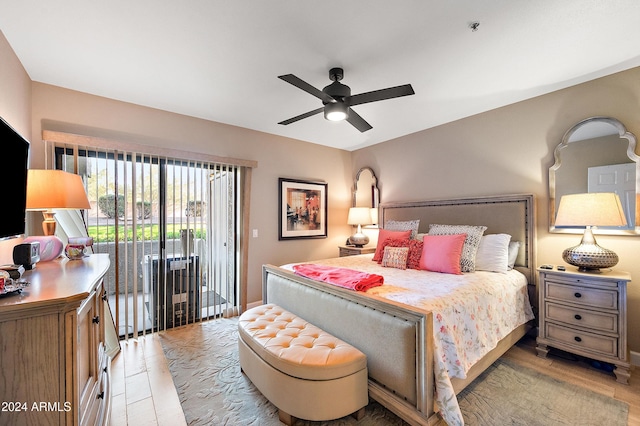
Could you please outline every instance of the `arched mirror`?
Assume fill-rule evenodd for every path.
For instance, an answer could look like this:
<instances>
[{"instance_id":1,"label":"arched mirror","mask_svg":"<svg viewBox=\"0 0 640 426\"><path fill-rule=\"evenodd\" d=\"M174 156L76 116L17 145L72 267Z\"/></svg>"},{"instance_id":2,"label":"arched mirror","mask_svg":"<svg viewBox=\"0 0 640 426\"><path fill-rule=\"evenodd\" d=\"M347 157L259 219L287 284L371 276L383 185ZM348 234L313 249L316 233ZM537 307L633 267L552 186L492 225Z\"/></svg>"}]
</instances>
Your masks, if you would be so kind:
<instances>
[{"instance_id":1,"label":"arched mirror","mask_svg":"<svg viewBox=\"0 0 640 426\"><path fill-rule=\"evenodd\" d=\"M594 230L595 233L614 235L640 235L640 223L638 199L640 192L640 157L635 153L636 139L634 135L628 132L620 121L609 117L593 117L581 121L566 132L561 142L554 151L555 163L549 170L549 208L550 232L583 234L585 228L555 226L555 219L560 199L564 195L568 194L594 192L614 192L619 195L627 220L627 227L600 227Z\"/></svg>"},{"instance_id":2,"label":"arched mirror","mask_svg":"<svg viewBox=\"0 0 640 426\"><path fill-rule=\"evenodd\" d=\"M379 200L379 192L377 186L377 179L373 170L369 167L362 167L357 173L354 181L352 207L361 207L378 208Z\"/></svg>"}]
</instances>

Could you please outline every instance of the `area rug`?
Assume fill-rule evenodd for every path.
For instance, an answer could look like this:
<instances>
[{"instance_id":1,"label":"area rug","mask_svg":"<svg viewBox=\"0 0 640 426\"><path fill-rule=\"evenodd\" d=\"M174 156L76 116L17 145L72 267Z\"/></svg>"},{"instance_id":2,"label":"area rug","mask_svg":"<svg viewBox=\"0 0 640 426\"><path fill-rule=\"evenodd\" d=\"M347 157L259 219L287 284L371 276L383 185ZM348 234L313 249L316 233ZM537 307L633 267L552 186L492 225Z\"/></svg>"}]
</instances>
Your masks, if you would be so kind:
<instances>
[{"instance_id":1,"label":"area rug","mask_svg":"<svg viewBox=\"0 0 640 426\"><path fill-rule=\"evenodd\" d=\"M516 363L500 358L457 396L466 426L505 425L539 426L558 425L593 426L627 426L629 404L598 393L558 380Z\"/></svg>"},{"instance_id":2,"label":"area rug","mask_svg":"<svg viewBox=\"0 0 640 426\"><path fill-rule=\"evenodd\" d=\"M160 334L160 339L189 426L230 425L280 426L277 410L252 384L240 371L237 348L237 318L225 318L165 331ZM467 426L536 425L627 426L628 404L585 389L556 380L533 370L505 360L498 360L459 395L460 406ZM406 425L403 421L373 400L366 408L365 417L359 422L349 416L334 421L318 422L298 420L296 426L332 426L355 425L363 426Z\"/></svg>"}]
</instances>

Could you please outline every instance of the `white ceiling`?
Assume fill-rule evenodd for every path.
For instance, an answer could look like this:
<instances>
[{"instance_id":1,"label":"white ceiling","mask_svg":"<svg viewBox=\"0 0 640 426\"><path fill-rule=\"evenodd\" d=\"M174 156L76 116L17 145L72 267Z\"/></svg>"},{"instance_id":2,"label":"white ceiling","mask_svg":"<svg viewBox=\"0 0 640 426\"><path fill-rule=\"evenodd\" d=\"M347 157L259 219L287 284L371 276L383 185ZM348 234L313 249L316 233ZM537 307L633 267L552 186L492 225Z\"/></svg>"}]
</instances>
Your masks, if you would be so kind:
<instances>
[{"instance_id":1,"label":"white ceiling","mask_svg":"<svg viewBox=\"0 0 640 426\"><path fill-rule=\"evenodd\" d=\"M361 148L640 65L640 0L562 0L352 0L348 1L254 0L134 0L89 1L85 0L0 0L0 27L32 80L101 96L347 150ZM276 123L322 106L321 101L276 77L291 73L320 89L330 83L328 69L342 66L346 75L341 82L350 86L353 94L410 83L416 95L353 107L374 128L362 134L346 122L331 123L320 114L284 127ZM468 27L474 20L480 23L476 32Z\"/></svg>"}]
</instances>

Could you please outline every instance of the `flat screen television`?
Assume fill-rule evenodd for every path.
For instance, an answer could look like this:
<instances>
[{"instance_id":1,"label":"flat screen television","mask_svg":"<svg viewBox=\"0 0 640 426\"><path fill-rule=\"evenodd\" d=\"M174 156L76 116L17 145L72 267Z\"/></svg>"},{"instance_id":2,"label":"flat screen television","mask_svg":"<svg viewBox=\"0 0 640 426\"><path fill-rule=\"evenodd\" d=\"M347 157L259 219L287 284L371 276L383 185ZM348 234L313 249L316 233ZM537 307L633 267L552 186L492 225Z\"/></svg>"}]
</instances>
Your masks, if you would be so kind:
<instances>
[{"instance_id":1,"label":"flat screen television","mask_svg":"<svg viewBox=\"0 0 640 426\"><path fill-rule=\"evenodd\" d=\"M25 234L26 218L26 198L28 159L30 144L4 120L0 116L0 149L4 160L1 165L3 186L5 196L0 217L0 240L18 237Z\"/></svg>"}]
</instances>

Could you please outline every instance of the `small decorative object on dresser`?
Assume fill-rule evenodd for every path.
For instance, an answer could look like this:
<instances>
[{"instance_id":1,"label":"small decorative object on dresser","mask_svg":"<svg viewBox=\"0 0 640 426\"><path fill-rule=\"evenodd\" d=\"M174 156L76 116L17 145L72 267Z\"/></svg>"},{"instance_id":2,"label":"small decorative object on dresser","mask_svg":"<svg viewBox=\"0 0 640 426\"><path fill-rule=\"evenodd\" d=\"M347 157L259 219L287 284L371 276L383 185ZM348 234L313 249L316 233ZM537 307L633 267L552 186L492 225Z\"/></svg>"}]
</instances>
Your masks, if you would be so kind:
<instances>
[{"instance_id":1,"label":"small decorative object on dresser","mask_svg":"<svg viewBox=\"0 0 640 426\"><path fill-rule=\"evenodd\" d=\"M630 376L630 362L627 344L627 336L626 287L631 278L627 272L615 271L604 271L598 275L573 270L543 269L538 269L540 275L539 304L539 318L540 324L537 345L538 357L547 357L549 346L599 361L615 365L614 373L618 382L627 384Z\"/></svg>"},{"instance_id":2,"label":"small decorative object on dresser","mask_svg":"<svg viewBox=\"0 0 640 426\"><path fill-rule=\"evenodd\" d=\"M341 257L357 255L364 254L375 253L377 247L365 247L345 246L339 246L339 256Z\"/></svg>"}]
</instances>

